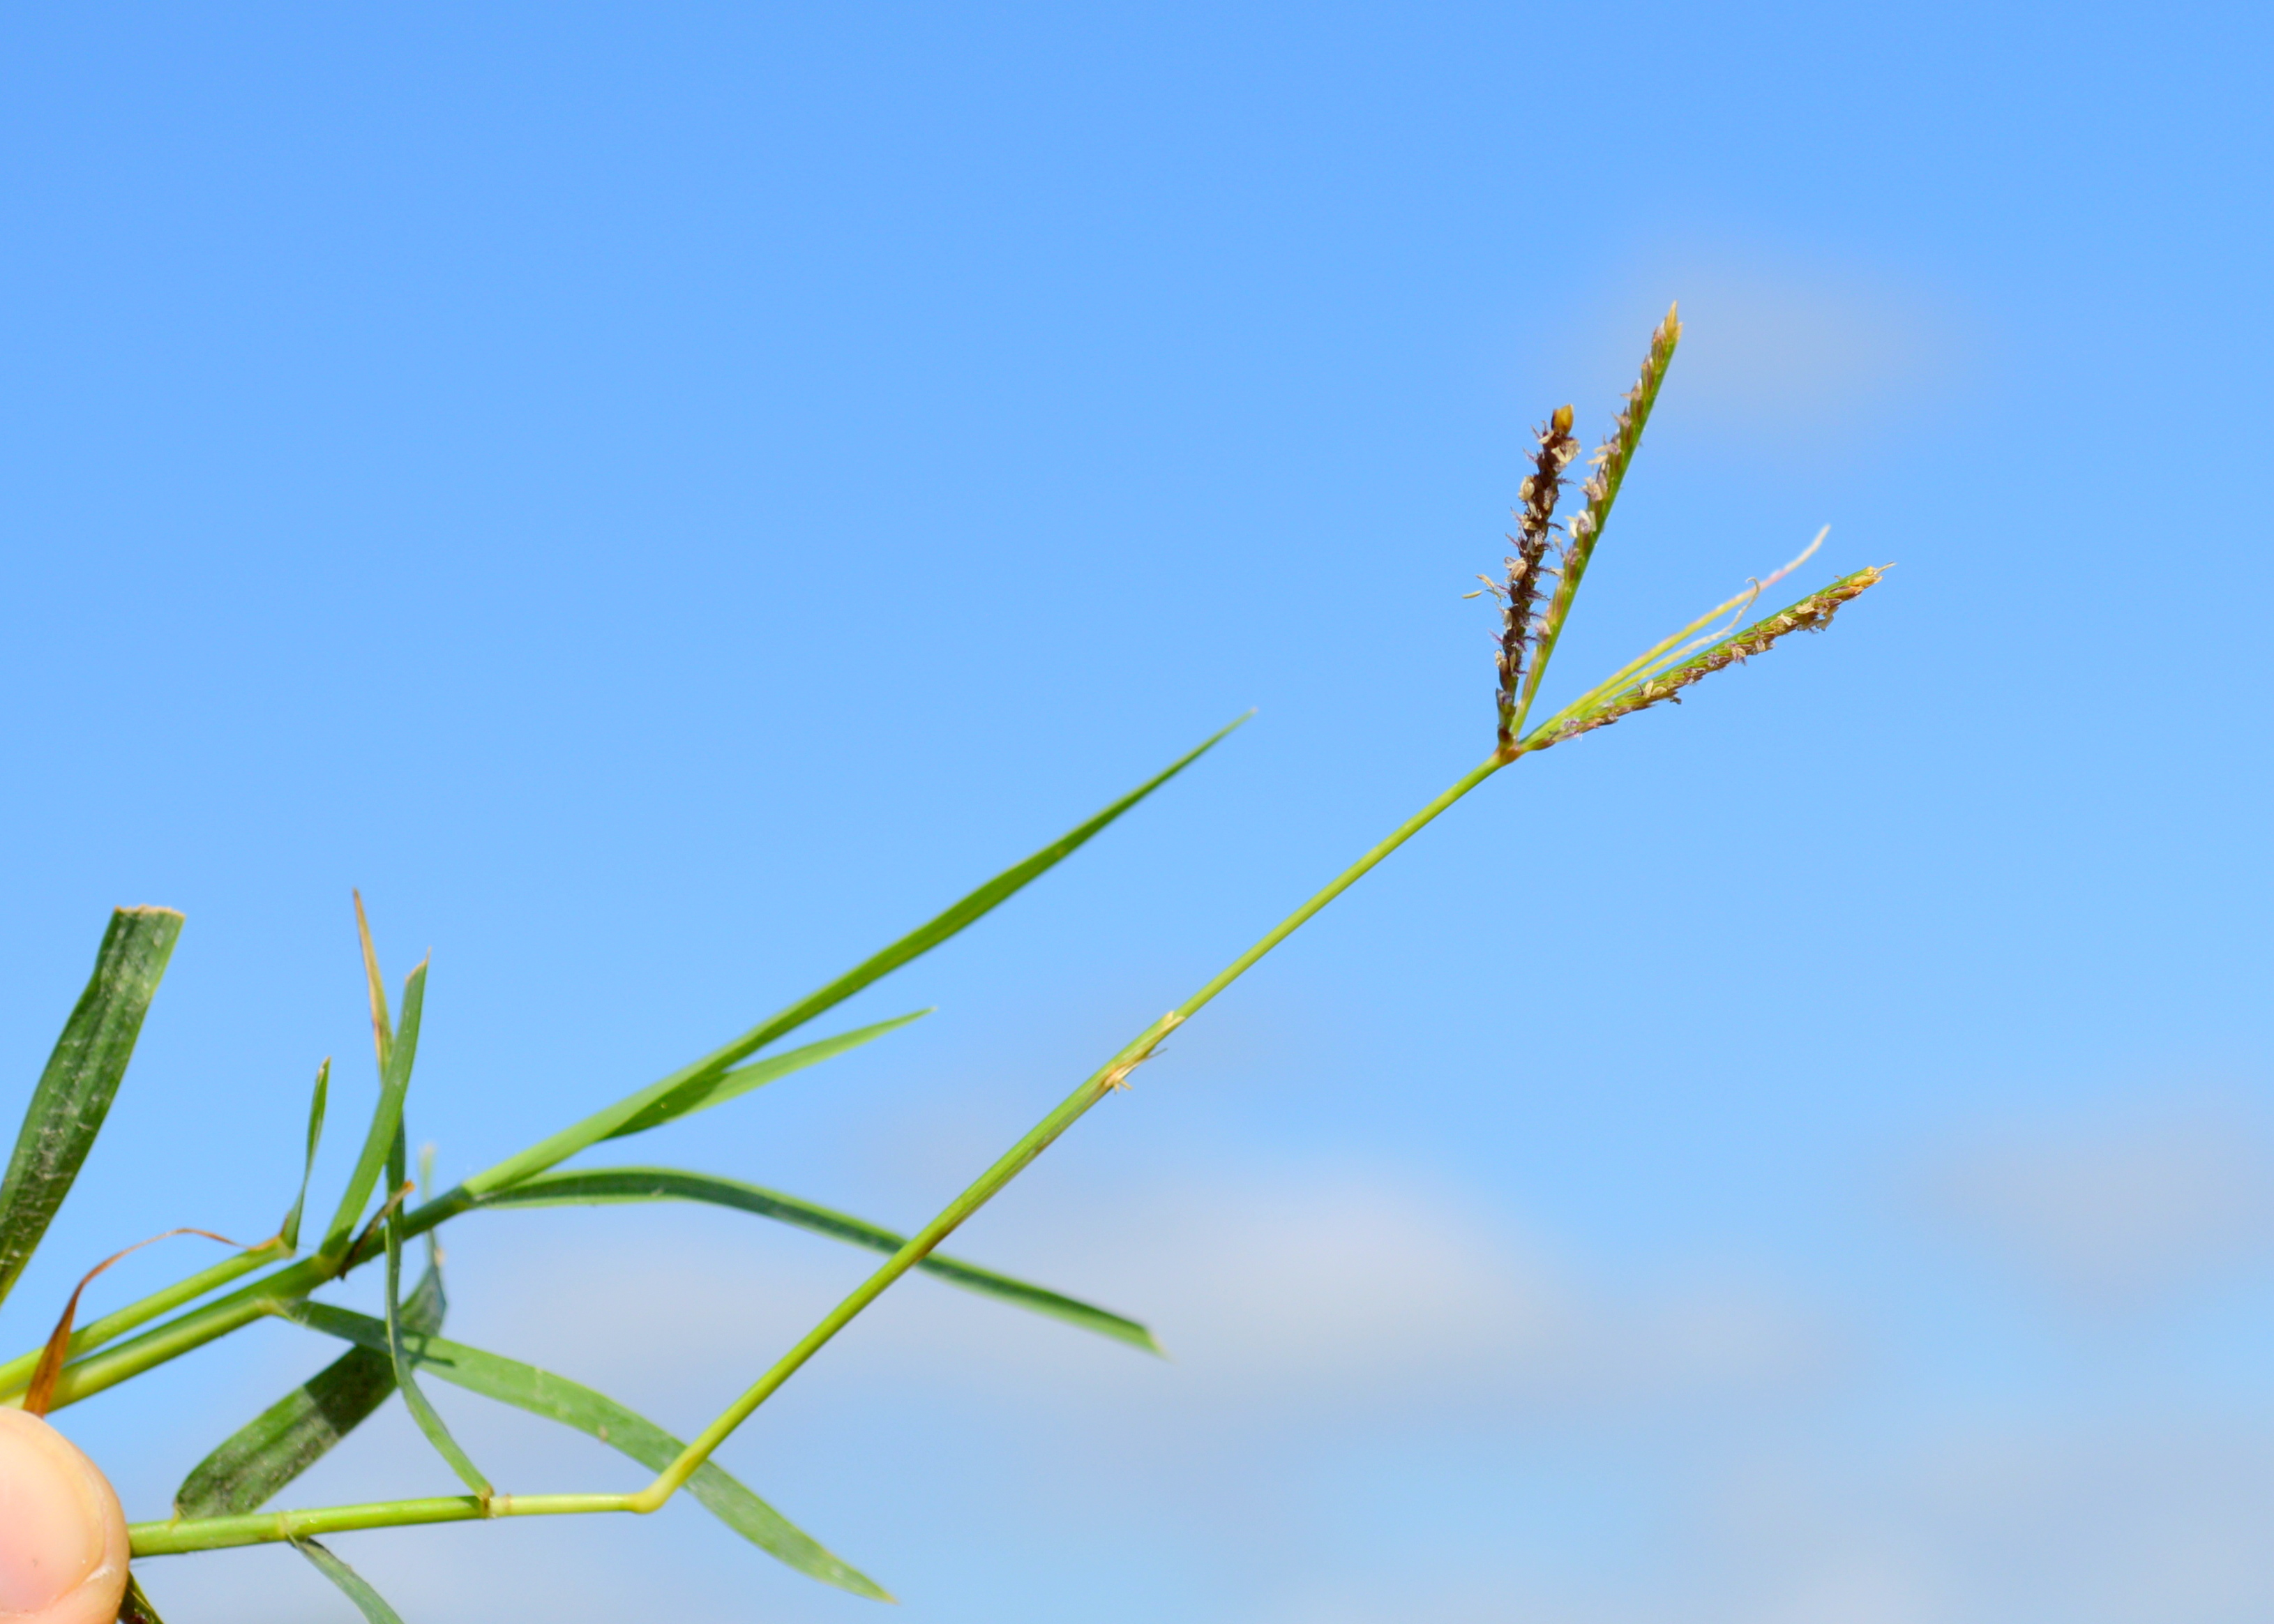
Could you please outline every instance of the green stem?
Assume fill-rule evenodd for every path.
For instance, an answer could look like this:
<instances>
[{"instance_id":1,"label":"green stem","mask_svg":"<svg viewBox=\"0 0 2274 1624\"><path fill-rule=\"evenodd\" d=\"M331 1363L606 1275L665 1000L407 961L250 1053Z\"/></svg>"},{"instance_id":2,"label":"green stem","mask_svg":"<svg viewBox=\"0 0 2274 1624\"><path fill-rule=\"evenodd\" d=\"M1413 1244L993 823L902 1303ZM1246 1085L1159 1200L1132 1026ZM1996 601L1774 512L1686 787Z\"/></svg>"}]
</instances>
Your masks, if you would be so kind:
<instances>
[{"instance_id":1,"label":"green stem","mask_svg":"<svg viewBox=\"0 0 2274 1624\"><path fill-rule=\"evenodd\" d=\"M128 1342L65 1366L51 1405L56 1410L130 1379L247 1325L268 1312L275 1300L305 1296L335 1277L335 1264L320 1257L305 1259ZM21 1407L21 1393L0 1400L0 1407Z\"/></svg>"},{"instance_id":2,"label":"green stem","mask_svg":"<svg viewBox=\"0 0 2274 1624\"><path fill-rule=\"evenodd\" d=\"M279 1242L272 1241L192 1275L74 1331L68 1343L68 1354L74 1356L109 1342L243 1275L288 1255ZM0 1401L20 1395L28 1385L44 1350L34 1349L0 1365Z\"/></svg>"},{"instance_id":3,"label":"green stem","mask_svg":"<svg viewBox=\"0 0 2274 1624\"><path fill-rule=\"evenodd\" d=\"M504 1516L655 1510L688 1481L722 1441L840 1330L978 1210L1149 1056L1162 1041L1352 884L1479 785L1525 752L1515 747L1488 757L1414 814L1171 1011L1156 1020L1085 1081L817 1326L695 1440L646 1489L631 1495L466 1496L136 1525L129 1530L137 1557L282 1541L354 1530ZM278 1299L303 1296L365 1259L360 1250L344 1259L317 1256L133 1341L66 1369L56 1397L58 1406L107 1387L270 1313ZM416 1233L463 1208L454 1191L403 1217L404 1231Z\"/></svg>"},{"instance_id":4,"label":"green stem","mask_svg":"<svg viewBox=\"0 0 2274 1624\"><path fill-rule=\"evenodd\" d=\"M1495 753L1436 797L1291 914L1191 996L1177 1011L1180 1020L1196 1012L1306 921L1457 801L1516 758L1514 753Z\"/></svg>"},{"instance_id":5,"label":"green stem","mask_svg":"<svg viewBox=\"0 0 2274 1624\"><path fill-rule=\"evenodd\" d=\"M136 1558L251 1545L375 1528L523 1516L633 1511L635 1496L621 1494L558 1494L554 1495L437 1498L206 1519L143 1523L129 1527L132 1556Z\"/></svg>"},{"instance_id":6,"label":"green stem","mask_svg":"<svg viewBox=\"0 0 2274 1624\"><path fill-rule=\"evenodd\" d=\"M309 1258L129 1342L65 1366L51 1405L57 1409L132 1378L258 1320L280 1299L304 1297L381 1253L384 1244L372 1235L346 1258L321 1255ZM179 1282L90 1325L72 1338L72 1350L95 1347L277 1257L274 1250L259 1248ZM18 1407L40 1355L37 1350L0 1366L0 1408ZM405 1237L425 1232L465 1207L445 1196L403 1217Z\"/></svg>"},{"instance_id":7,"label":"green stem","mask_svg":"<svg viewBox=\"0 0 2274 1624\"><path fill-rule=\"evenodd\" d=\"M1516 751L1491 756L1417 812L1168 1014L1155 1021L1082 1084L821 1321L697 1438L649 1487L632 1498L637 1510L651 1511L668 1499L729 1435L841 1329L993 1197L1149 1055L1170 1032L1203 1007L1298 929L1465 794L1515 758Z\"/></svg>"}]
</instances>

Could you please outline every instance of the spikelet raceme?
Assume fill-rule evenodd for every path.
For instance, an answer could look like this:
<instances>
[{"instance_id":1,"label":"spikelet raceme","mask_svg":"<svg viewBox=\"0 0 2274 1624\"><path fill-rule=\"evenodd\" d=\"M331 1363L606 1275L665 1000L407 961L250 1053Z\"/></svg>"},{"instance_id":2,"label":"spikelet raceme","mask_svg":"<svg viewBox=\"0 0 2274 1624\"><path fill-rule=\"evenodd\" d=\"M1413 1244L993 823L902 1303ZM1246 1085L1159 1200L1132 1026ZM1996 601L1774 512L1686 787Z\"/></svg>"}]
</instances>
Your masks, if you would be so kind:
<instances>
[{"instance_id":1,"label":"spikelet raceme","mask_svg":"<svg viewBox=\"0 0 2274 1624\"><path fill-rule=\"evenodd\" d=\"M1665 671L1577 711L1530 748L1542 749L1663 702L1680 703L1680 691L1708 675L1766 650L1783 637L1798 631L1818 632L1830 623L1839 608L1879 583L1885 574L1882 567L1869 567L1853 573L1779 612L1754 622Z\"/></svg>"},{"instance_id":2,"label":"spikelet raceme","mask_svg":"<svg viewBox=\"0 0 2274 1624\"><path fill-rule=\"evenodd\" d=\"M1534 470L1519 485L1518 531L1509 538L1517 551L1506 559L1506 583L1485 583L1502 605L1502 623L1496 659L1497 676L1498 741L1503 748L1510 743L1526 651L1536 634L1533 614L1551 537L1555 510L1563 485L1562 471L1577 456L1579 444L1571 432L1573 409L1568 403L1554 411L1547 425L1535 431Z\"/></svg>"}]
</instances>

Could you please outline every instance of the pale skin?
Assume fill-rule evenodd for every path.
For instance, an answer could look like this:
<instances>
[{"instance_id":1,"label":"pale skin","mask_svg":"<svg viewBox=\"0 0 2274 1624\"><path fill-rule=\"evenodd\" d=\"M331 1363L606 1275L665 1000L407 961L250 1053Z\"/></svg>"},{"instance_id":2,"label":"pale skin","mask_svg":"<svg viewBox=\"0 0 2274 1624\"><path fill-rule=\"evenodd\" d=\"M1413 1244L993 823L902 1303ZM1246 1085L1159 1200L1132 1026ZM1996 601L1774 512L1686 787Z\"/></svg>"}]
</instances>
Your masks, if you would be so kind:
<instances>
[{"instance_id":1,"label":"pale skin","mask_svg":"<svg viewBox=\"0 0 2274 1624\"><path fill-rule=\"evenodd\" d=\"M118 1498L102 1474L72 1443L44 1421L18 1410L0 1410L0 1624L113 1624L127 1583L129 1548L126 1522Z\"/></svg>"}]
</instances>

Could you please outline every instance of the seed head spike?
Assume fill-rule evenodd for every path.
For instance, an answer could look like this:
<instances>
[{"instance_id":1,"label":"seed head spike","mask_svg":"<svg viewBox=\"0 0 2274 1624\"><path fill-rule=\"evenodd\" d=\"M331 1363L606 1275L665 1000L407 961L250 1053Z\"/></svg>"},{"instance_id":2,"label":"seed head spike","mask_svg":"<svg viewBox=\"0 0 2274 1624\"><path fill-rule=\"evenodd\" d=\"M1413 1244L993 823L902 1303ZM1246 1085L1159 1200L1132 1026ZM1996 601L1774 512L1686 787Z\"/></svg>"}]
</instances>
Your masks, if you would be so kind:
<instances>
[{"instance_id":1,"label":"seed head spike","mask_svg":"<svg viewBox=\"0 0 2274 1624\"><path fill-rule=\"evenodd\" d=\"M1535 628L1533 613L1552 531L1554 510L1563 485L1562 471L1577 455L1579 446L1570 432L1574 412L1568 403L1555 410L1547 425L1534 431L1533 470L1517 487L1522 506L1516 513L1518 532L1509 538L1516 551L1506 559L1505 584L1487 583L1504 605L1496 660L1499 744L1505 748L1512 741L1517 700Z\"/></svg>"},{"instance_id":2,"label":"seed head spike","mask_svg":"<svg viewBox=\"0 0 2274 1624\"><path fill-rule=\"evenodd\" d=\"M1681 690L1721 670L1766 650L1783 637L1798 631L1818 632L1830 624L1838 609L1879 583L1884 577L1885 567L1867 567L1794 604L1714 643L1690 658L1571 716L1535 748L1545 748L1610 724L1662 702L1680 703Z\"/></svg>"}]
</instances>

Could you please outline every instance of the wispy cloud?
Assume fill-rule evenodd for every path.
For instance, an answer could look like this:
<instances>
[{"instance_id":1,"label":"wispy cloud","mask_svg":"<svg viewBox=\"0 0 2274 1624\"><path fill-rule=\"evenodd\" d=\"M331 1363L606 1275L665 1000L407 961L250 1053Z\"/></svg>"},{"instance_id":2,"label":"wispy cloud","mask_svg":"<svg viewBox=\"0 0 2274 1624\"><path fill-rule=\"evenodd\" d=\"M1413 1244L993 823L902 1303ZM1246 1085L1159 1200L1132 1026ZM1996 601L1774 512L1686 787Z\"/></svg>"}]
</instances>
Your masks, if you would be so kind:
<instances>
[{"instance_id":1,"label":"wispy cloud","mask_svg":"<svg viewBox=\"0 0 2274 1624\"><path fill-rule=\"evenodd\" d=\"M1656 435L1743 440L1755 452L1796 442L1818 449L1881 426L1952 381L1966 353L1956 313L1932 292L1875 267L1730 241L1691 241L1638 251L1629 271L1590 299L1570 327L1570 354L1561 358L1573 377L1619 376L1632 367L1638 336L1672 298L1680 300L1685 327L1682 352L1667 385L1668 408Z\"/></svg>"},{"instance_id":2,"label":"wispy cloud","mask_svg":"<svg viewBox=\"0 0 2274 1624\"><path fill-rule=\"evenodd\" d=\"M975 1237L963 1252L1146 1318L1172 1352L1176 1406L1202 1402L1297 1414L1333 1395L1415 1385L1447 1402L1628 1402L1641 1397L1780 1384L1819 1370L1837 1346L1829 1330L1770 1282L1736 1272L1697 1273L1640 1288L1608 1289L1527 1234L1382 1170L1340 1166L1082 1195L1081 1211L1023 1206L1006 1250ZM755 1372L756 1351L780 1346L862 1272L863 1260L815 1245L764 1249L771 1283L763 1297L715 1289L753 1266L750 1237L720 1221L663 1257L620 1244L546 1259L510 1282L496 1311L536 1343L556 1340L606 1366L654 1372L660 1358L678 1380ZM1126 1355L1060 1327L920 1281L833 1357L921 1362L945 1373L942 1385L1046 1387L1075 1397L1129 1380ZM668 1298L675 1330L666 1350L640 1330L640 1312L608 1316L595 1327L594 1303Z\"/></svg>"},{"instance_id":3,"label":"wispy cloud","mask_svg":"<svg viewBox=\"0 0 2274 1624\"><path fill-rule=\"evenodd\" d=\"M1932 1177L1933 1197L1946 1219L1990 1243L2009 1259L2082 1302L2113 1307L2138 1304L2274 1250L2274 1154L2263 1124L2247 1113L2209 1101L2163 1102L2000 1127L1954 1152Z\"/></svg>"},{"instance_id":4,"label":"wispy cloud","mask_svg":"<svg viewBox=\"0 0 2274 1624\"><path fill-rule=\"evenodd\" d=\"M967 1619L1078 1616L1374 1624L2241 1624L2274 1613L2274 1561L2261 1531L2274 1510L2273 1443L2260 1426L2135 1405L2018 1419L1935 1408L1908 1419L1838 1327L1766 1272L1738 1267L1638 1282L1475 1202L1384 1166L1343 1162L1133 1188L1036 1192L971 1237L968 1253L1151 1317L1178 1354L1171 1365L924 1282L890 1296L730 1448L729 1463L810 1528L909 1595L909 1617ZM683 1428L701 1421L867 1268L865 1256L727 1214L658 1209L629 1227L571 1213L467 1230L457 1265L460 1335L561 1368ZM785 1621L862 1617L861 1605L779 1571L683 1507L652 1522L448 1530L355 1540L353 1554L428 1624L531 1611L566 1620L698 1615L721 1598ZM2005 1226L2064 1267L2129 1282L2227 1244L2251 1163L2233 1119L2096 1119L1977 1141L1938 1186L1976 1226ZM565 1488L617 1480L598 1447L444 1392L463 1437L519 1485ZM323 1593L275 1553L161 1570L184 1612L252 1620L314 1616ZM317 1502L427 1483L441 1471L408 1424L392 1413L302 1485Z\"/></svg>"}]
</instances>

